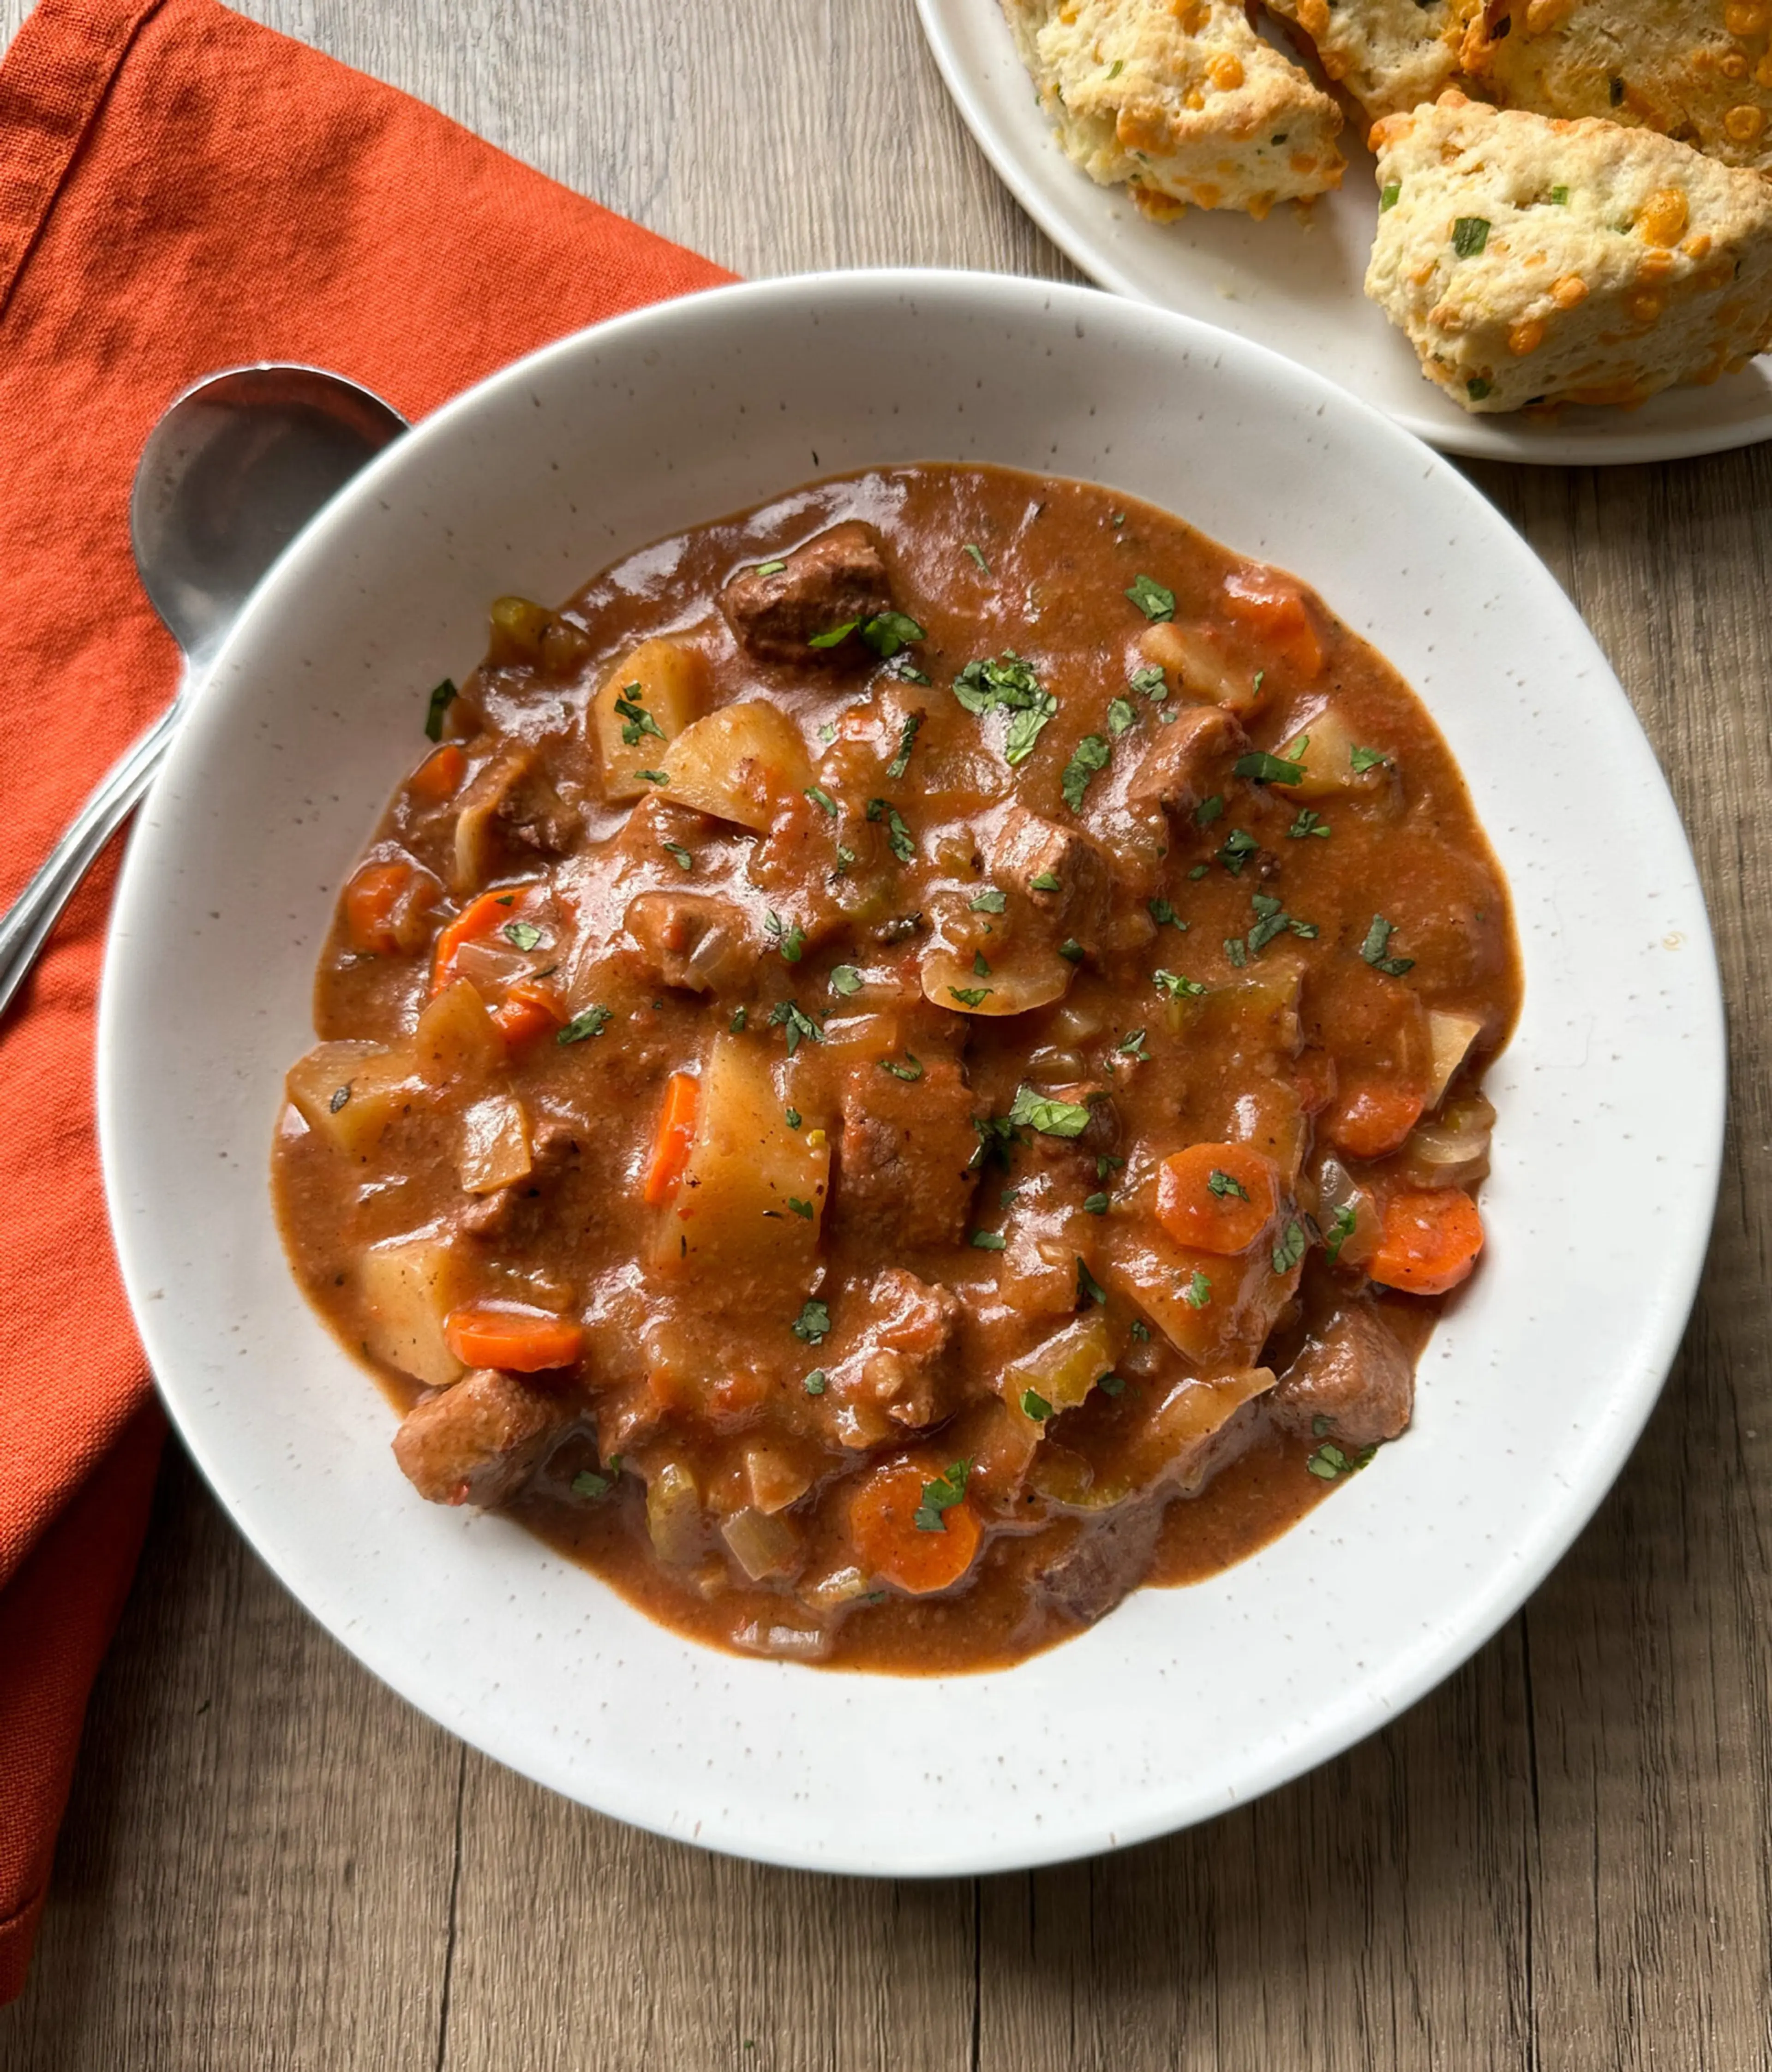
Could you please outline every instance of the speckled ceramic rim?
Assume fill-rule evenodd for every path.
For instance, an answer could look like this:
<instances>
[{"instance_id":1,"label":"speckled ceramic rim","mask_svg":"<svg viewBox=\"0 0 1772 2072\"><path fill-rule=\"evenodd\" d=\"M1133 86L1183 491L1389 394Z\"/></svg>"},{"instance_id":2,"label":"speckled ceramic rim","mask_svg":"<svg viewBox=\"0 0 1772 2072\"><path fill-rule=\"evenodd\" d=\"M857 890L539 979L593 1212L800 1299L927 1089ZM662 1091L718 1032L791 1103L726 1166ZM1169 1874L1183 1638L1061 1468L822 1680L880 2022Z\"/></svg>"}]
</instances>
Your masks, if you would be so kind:
<instances>
[{"instance_id":1,"label":"speckled ceramic rim","mask_svg":"<svg viewBox=\"0 0 1772 2072\"><path fill-rule=\"evenodd\" d=\"M782 1864L878 1875L993 1872L1121 1846L1207 1816L1296 1775L1383 1724L1463 1661L1520 1604L1593 1512L1641 1429L1675 1347L1698 1276L1719 1170L1725 1058L1715 961L1691 857L1651 751L1604 660L1541 564L1456 471L1367 407L1280 358L1178 317L1092 291L998 277L899 273L810 277L726 290L636 314L562 342L464 395L391 449L297 542L246 610L138 823L117 901L99 1022L99 1113L109 1196L125 1282L168 1409L220 1500L273 1570L345 1646L437 1720L524 1774L616 1816L701 1844ZM310 1042L311 971L336 888L393 783L417 757L428 686L480 652L486 599L508 589L557 598L619 552L826 471L935 455L1044 467L1143 495L1311 581L1416 684L1457 754L1515 892L1527 981L1520 1030L1492 1079L1500 1116L1488 1260L1425 1358L1416 1426L1345 1490L1254 1560L1191 1589L1141 1592L1088 1634L1011 1671L972 1677L884 1680L713 1654L668 1634L508 1523L423 1506L393 1470L388 1408L304 1307L278 1248L264 1180L284 1066Z\"/></svg>"},{"instance_id":2,"label":"speckled ceramic rim","mask_svg":"<svg viewBox=\"0 0 1772 2072\"><path fill-rule=\"evenodd\" d=\"M1086 274L1112 291L1219 323L1326 374L1442 450L1462 455L1543 464L1608 465L1696 457L1772 438L1772 355L1717 384L1667 390L1636 410L1568 408L1555 417L1467 414L1424 380L1410 348L1361 291L1377 208L1370 158L1349 129L1342 138L1351 163L1338 194L1321 198L1304 221L1282 207L1260 224L1234 211L1191 211L1176 224L1146 223L1121 190L1100 187L1063 158L1005 25L1001 0L916 0L925 35L951 97L998 176L1037 224Z\"/></svg>"}]
</instances>

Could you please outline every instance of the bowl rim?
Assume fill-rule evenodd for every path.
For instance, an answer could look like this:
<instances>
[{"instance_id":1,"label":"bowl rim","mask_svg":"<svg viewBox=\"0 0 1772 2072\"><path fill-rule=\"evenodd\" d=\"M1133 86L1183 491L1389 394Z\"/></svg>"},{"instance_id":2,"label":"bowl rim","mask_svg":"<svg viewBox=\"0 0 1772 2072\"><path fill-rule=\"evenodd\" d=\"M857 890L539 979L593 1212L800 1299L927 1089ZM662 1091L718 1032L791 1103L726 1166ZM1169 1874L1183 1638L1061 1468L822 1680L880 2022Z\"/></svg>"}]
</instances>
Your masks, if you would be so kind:
<instances>
[{"instance_id":1,"label":"bowl rim","mask_svg":"<svg viewBox=\"0 0 1772 2072\"><path fill-rule=\"evenodd\" d=\"M1190 1808L1153 1793L1141 1819L1023 1832L990 1848L945 1849L939 1837L902 1860L881 1861L878 1848L853 1854L841 1840L814 1854L791 1839L776 1845L731 1838L713 1818L690 1832L614 1794L590 1799L582 1786L511 1753L474 1715L377 1661L368 1642L313 1599L275 1551L273 1523L232 1486L207 1439L207 1421L182 1388L167 1322L173 1305L158 1301L136 1252L137 1207L125 1196L123 1145L130 1104L123 1005L138 918L149 909L149 858L162 838L145 812L131 834L108 938L97 1034L97 1111L108 1206L125 1286L165 1405L190 1455L250 1544L322 1624L378 1676L455 1735L525 1774L635 1825L750 1860L841 1873L915 1877L979 1874L1062 1861L1153 1838L1250 1800L1346 1750L1437 1685L1486 1643L1560 1560L1610 1490L1651 1412L1683 1334L1705 1255L1721 1176L1726 1088L1726 1039L1721 987L1708 917L1684 980L1696 1006L1704 1063L1703 1152L1687 1188L1692 1206L1672 1235L1634 1361L1614 1383L1606 1421L1560 1506L1466 1603L1460 1617L1394 1651L1347 1703L1318 1713L1307 1732L1248 1766L1228 1799ZM262 601L302 582L308 562L352 528L389 479L539 372L660 330L717 324L735 306L801 319L834 302L892 316L909 300L949 299L988 314L1049 315L1164 334L1218 358L1245 359L1273 383L1361 421L1371 438L1403 449L1543 581L1544 608L1564 614L1570 636L1591 652L1650 763L1654 754L1598 645L1528 544L1456 469L1376 409L1269 349L1183 315L1071 284L957 269L862 269L791 276L711 289L587 327L508 365L446 403L377 458L312 522L266 577L217 655L212 680L222 679L237 648L249 647ZM1668 835L1677 839L1701 915L1702 893L1688 841L1658 768ZM204 729L187 722L167 767L197 758ZM927 1686L972 1681L971 1677L916 1679ZM195 719L208 708L199 690Z\"/></svg>"}]
</instances>

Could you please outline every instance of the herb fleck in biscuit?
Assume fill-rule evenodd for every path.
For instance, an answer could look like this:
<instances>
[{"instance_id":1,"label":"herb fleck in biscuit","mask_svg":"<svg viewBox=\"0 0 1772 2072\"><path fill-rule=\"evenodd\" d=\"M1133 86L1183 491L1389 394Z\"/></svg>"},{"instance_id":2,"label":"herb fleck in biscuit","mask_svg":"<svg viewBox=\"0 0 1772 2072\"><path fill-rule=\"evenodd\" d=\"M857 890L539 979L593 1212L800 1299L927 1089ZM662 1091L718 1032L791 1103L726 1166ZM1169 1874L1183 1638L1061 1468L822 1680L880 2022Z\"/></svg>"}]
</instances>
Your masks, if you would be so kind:
<instances>
[{"instance_id":1,"label":"herb fleck in biscuit","mask_svg":"<svg viewBox=\"0 0 1772 2072\"><path fill-rule=\"evenodd\" d=\"M1326 72L1353 97L1368 116L1375 117L1412 108L1432 99L1448 84L1457 68L1461 18L1450 0L1268 0L1273 12L1297 24L1310 37Z\"/></svg>"},{"instance_id":2,"label":"herb fleck in biscuit","mask_svg":"<svg viewBox=\"0 0 1772 2072\"><path fill-rule=\"evenodd\" d=\"M1187 204L1240 209L1260 218L1280 199L1306 198L1338 186L1345 162L1335 141L1342 118L1334 101L1316 88L1302 69L1253 34L1240 0L1002 0L1010 27L1066 154L1101 184L1124 183L1141 209L1160 220L1178 216Z\"/></svg>"},{"instance_id":3,"label":"herb fleck in biscuit","mask_svg":"<svg viewBox=\"0 0 1772 2072\"><path fill-rule=\"evenodd\" d=\"M1772 171L1772 56L1768 56L1772 5L1762 0L1464 0L1470 19L1462 45L1463 68L1484 89L1505 105L1559 117L1597 116L1679 138L1727 163Z\"/></svg>"},{"instance_id":4,"label":"herb fleck in biscuit","mask_svg":"<svg viewBox=\"0 0 1772 2072\"><path fill-rule=\"evenodd\" d=\"M1772 343L1772 184L1651 132L1590 119L1565 122L1474 103L1449 89L1434 104L1374 126L1381 212L1365 291L1412 339L1427 376L1469 410L1494 413L1539 401L1631 404L1675 383L1709 381Z\"/></svg>"}]
</instances>

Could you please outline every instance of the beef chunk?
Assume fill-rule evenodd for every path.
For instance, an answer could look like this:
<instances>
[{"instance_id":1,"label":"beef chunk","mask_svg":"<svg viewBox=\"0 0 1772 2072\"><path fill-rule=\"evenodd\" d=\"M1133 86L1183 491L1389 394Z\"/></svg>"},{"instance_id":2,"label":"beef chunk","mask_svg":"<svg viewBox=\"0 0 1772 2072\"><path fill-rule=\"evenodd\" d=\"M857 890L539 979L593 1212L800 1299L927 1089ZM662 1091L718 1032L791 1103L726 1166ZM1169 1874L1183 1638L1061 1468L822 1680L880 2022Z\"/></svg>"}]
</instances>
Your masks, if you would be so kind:
<instances>
[{"instance_id":1,"label":"beef chunk","mask_svg":"<svg viewBox=\"0 0 1772 2072\"><path fill-rule=\"evenodd\" d=\"M1030 1153L1037 1159L1060 1166L1082 1161L1092 1169L1097 1158L1113 1153L1120 1136L1118 1114L1109 1089L1099 1081L1043 1087L1038 1092L1055 1101L1088 1108L1089 1120L1078 1136L1068 1139L1029 1128L1023 1133Z\"/></svg>"},{"instance_id":2,"label":"beef chunk","mask_svg":"<svg viewBox=\"0 0 1772 2072\"><path fill-rule=\"evenodd\" d=\"M623 925L642 951L647 977L652 981L697 992L722 989L743 982L755 968L759 950L741 909L730 901L714 895L654 890L638 896L627 907Z\"/></svg>"},{"instance_id":3,"label":"beef chunk","mask_svg":"<svg viewBox=\"0 0 1772 2072\"><path fill-rule=\"evenodd\" d=\"M525 745L508 749L489 763L471 782L461 800L456 817L454 880L457 891L471 890L508 871L531 868L538 857L558 857L570 849L580 833L580 816L566 804L540 764L537 748Z\"/></svg>"},{"instance_id":4,"label":"beef chunk","mask_svg":"<svg viewBox=\"0 0 1772 2072\"><path fill-rule=\"evenodd\" d=\"M1086 835L1041 817L1018 804L1010 806L998 823L989 845L991 874L1001 886L1025 892L1034 914L1049 923L1055 942L1073 936L1087 945L1100 927L1110 886L1110 870L1106 856Z\"/></svg>"},{"instance_id":5,"label":"beef chunk","mask_svg":"<svg viewBox=\"0 0 1772 2072\"><path fill-rule=\"evenodd\" d=\"M1152 742L1128 786L1128 800L1130 804L1157 805L1178 815L1190 815L1205 798L1222 789L1231 759L1247 750L1250 744L1242 726L1232 714L1217 705L1201 705L1183 709L1172 723L1147 730Z\"/></svg>"},{"instance_id":6,"label":"beef chunk","mask_svg":"<svg viewBox=\"0 0 1772 2072\"><path fill-rule=\"evenodd\" d=\"M524 1178L472 1199L461 1212L462 1227L475 1235L511 1243L526 1241L539 1235L561 1182L579 1169L583 1151L579 1132L574 1126L545 1115L535 1124L532 1136L530 1173Z\"/></svg>"},{"instance_id":7,"label":"beef chunk","mask_svg":"<svg viewBox=\"0 0 1772 2072\"><path fill-rule=\"evenodd\" d=\"M409 1412L394 1437L393 1449L402 1471L426 1501L455 1505L468 1503L483 1508L505 1503L516 1494L540 1463L552 1439L571 1421L571 1412L563 1400L511 1374L483 1368L471 1371L453 1386L430 1395Z\"/></svg>"},{"instance_id":8,"label":"beef chunk","mask_svg":"<svg viewBox=\"0 0 1772 2072\"><path fill-rule=\"evenodd\" d=\"M721 607L741 648L757 660L804 664L870 659L870 651L853 636L827 650L810 646L814 637L890 610L894 602L877 535L865 523L849 520L821 533L790 555L779 570L767 576L749 568L731 579L721 593Z\"/></svg>"},{"instance_id":9,"label":"beef chunk","mask_svg":"<svg viewBox=\"0 0 1772 2072\"><path fill-rule=\"evenodd\" d=\"M1082 1525L1038 1577L1035 1587L1040 1597L1053 1610L1083 1626L1094 1623L1114 1608L1146 1578L1155 1552L1165 1507L1160 1497L1120 1506L1098 1523Z\"/></svg>"},{"instance_id":10,"label":"beef chunk","mask_svg":"<svg viewBox=\"0 0 1772 2072\"><path fill-rule=\"evenodd\" d=\"M979 1143L972 1118L983 1112L968 1085L957 1059L926 1059L923 1079L908 1084L871 1063L856 1066L847 1075L841 1096L842 1128L833 1208L849 1226L865 1227L870 1242L888 1252L908 1248L958 1242L963 1235L976 1180L970 1165Z\"/></svg>"},{"instance_id":11,"label":"beef chunk","mask_svg":"<svg viewBox=\"0 0 1772 2072\"><path fill-rule=\"evenodd\" d=\"M869 1291L868 1301L875 1318L865 1326L863 1345L857 1355L860 1369L858 1392L879 1404L894 1423L911 1429L924 1429L952 1414L953 1408L951 1352L960 1307L957 1299L946 1287L927 1283L896 1267L878 1275Z\"/></svg>"},{"instance_id":12,"label":"beef chunk","mask_svg":"<svg viewBox=\"0 0 1772 2072\"><path fill-rule=\"evenodd\" d=\"M1374 1306L1359 1301L1338 1310L1326 1326L1313 1333L1272 1392L1270 1400L1277 1422L1301 1436L1332 1438L1342 1445L1360 1447L1395 1438L1408 1426L1412 1411L1414 1379L1412 1364Z\"/></svg>"}]
</instances>

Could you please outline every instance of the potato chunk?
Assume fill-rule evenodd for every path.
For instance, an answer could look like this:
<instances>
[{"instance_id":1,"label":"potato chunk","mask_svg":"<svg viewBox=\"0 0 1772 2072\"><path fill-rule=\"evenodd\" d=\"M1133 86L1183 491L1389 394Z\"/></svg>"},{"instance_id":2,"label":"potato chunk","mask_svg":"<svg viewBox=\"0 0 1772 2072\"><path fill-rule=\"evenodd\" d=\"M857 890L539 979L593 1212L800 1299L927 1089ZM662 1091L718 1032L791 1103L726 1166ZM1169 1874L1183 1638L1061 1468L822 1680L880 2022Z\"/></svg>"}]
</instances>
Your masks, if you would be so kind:
<instances>
[{"instance_id":1,"label":"potato chunk","mask_svg":"<svg viewBox=\"0 0 1772 2072\"><path fill-rule=\"evenodd\" d=\"M339 1042L320 1044L291 1067L286 1081L288 1098L312 1130L334 1149L355 1158L367 1158L395 1117L407 1112L422 1094L411 1051L364 1042Z\"/></svg>"},{"instance_id":2,"label":"potato chunk","mask_svg":"<svg viewBox=\"0 0 1772 2072\"><path fill-rule=\"evenodd\" d=\"M655 787L636 773L665 766L665 750L697 718L705 695L706 664L700 652L667 638L646 639L617 660L594 697L590 711L590 725L599 751L605 798L615 803L640 797Z\"/></svg>"},{"instance_id":3,"label":"potato chunk","mask_svg":"<svg viewBox=\"0 0 1772 2072\"><path fill-rule=\"evenodd\" d=\"M747 701L721 708L686 726L670 745L668 783L659 788L661 797L763 833L767 832L780 812L812 782L804 743L795 722L776 706Z\"/></svg>"},{"instance_id":4,"label":"potato chunk","mask_svg":"<svg viewBox=\"0 0 1772 2072\"><path fill-rule=\"evenodd\" d=\"M445 1319L468 1293L465 1268L449 1245L440 1240L421 1239L376 1248L360 1255L355 1268L357 1292L365 1310L364 1342L371 1355L430 1386L446 1386L457 1379L466 1369L446 1342Z\"/></svg>"},{"instance_id":5,"label":"potato chunk","mask_svg":"<svg viewBox=\"0 0 1772 2072\"><path fill-rule=\"evenodd\" d=\"M509 1093L491 1095L471 1104L463 1116L461 1143L457 1158L458 1174L464 1192L486 1195L530 1176L532 1166L529 1120L524 1103Z\"/></svg>"}]
</instances>

